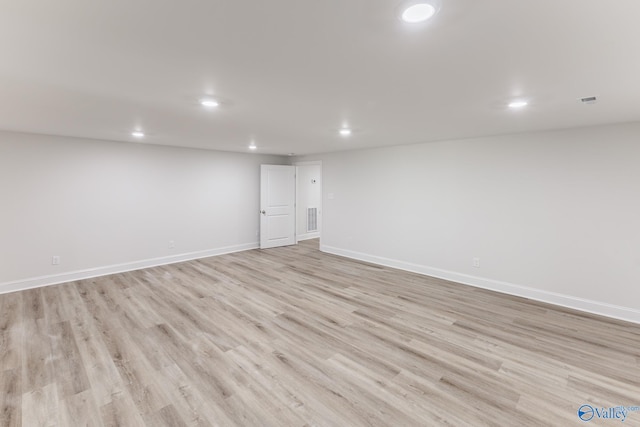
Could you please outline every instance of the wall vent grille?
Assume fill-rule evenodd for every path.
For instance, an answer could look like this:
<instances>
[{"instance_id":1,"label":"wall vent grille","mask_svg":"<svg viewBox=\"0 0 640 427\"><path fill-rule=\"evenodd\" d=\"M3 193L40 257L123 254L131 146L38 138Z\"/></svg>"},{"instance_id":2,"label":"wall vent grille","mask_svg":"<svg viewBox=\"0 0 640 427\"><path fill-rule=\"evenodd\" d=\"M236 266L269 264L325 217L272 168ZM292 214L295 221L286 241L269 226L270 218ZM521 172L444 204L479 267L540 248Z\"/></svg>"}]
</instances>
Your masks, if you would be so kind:
<instances>
[{"instance_id":1,"label":"wall vent grille","mask_svg":"<svg viewBox=\"0 0 640 427\"><path fill-rule=\"evenodd\" d=\"M313 232L318 230L318 217L317 219L318 208L314 207L310 207L308 208L307 209L307 232Z\"/></svg>"}]
</instances>

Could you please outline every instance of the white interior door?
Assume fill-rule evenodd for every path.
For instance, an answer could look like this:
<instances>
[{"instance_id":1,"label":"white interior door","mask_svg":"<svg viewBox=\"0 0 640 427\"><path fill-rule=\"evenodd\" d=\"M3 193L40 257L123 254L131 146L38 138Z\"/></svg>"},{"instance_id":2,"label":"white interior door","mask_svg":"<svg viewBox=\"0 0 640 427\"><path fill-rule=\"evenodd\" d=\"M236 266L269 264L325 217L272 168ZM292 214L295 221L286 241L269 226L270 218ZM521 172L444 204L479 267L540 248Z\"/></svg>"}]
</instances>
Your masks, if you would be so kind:
<instances>
[{"instance_id":1,"label":"white interior door","mask_svg":"<svg viewBox=\"0 0 640 427\"><path fill-rule=\"evenodd\" d=\"M295 230L296 226L295 205L295 166L261 165L260 238L260 248L263 249L296 244Z\"/></svg>"}]
</instances>

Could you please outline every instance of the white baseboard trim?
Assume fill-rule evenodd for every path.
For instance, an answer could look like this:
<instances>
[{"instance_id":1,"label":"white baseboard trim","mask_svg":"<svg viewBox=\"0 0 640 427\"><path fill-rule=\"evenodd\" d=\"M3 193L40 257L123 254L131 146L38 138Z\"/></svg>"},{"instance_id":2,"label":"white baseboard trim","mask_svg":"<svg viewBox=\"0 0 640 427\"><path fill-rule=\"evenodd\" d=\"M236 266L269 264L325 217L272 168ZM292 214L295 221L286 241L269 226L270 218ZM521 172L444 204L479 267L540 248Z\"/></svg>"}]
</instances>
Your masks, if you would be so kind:
<instances>
[{"instance_id":1,"label":"white baseboard trim","mask_svg":"<svg viewBox=\"0 0 640 427\"><path fill-rule=\"evenodd\" d=\"M450 271L362 253L320 244L320 250L323 252L394 268L452 281L463 284L552 304L585 312L640 324L640 310L586 299L532 288L480 277Z\"/></svg>"},{"instance_id":2,"label":"white baseboard trim","mask_svg":"<svg viewBox=\"0 0 640 427\"><path fill-rule=\"evenodd\" d=\"M237 252L259 248L258 242L250 243L230 246L163 257L149 259L113 265L74 271L53 275L42 276L10 282L0 283L0 294L75 281L101 276L136 270L186 261Z\"/></svg>"},{"instance_id":3,"label":"white baseboard trim","mask_svg":"<svg viewBox=\"0 0 640 427\"><path fill-rule=\"evenodd\" d=\"M297 241L302 241L312 239L321 237L319 232L312 232L314 233L309 233L301 234L297 235Z\"/></svg>"}]
</instances>

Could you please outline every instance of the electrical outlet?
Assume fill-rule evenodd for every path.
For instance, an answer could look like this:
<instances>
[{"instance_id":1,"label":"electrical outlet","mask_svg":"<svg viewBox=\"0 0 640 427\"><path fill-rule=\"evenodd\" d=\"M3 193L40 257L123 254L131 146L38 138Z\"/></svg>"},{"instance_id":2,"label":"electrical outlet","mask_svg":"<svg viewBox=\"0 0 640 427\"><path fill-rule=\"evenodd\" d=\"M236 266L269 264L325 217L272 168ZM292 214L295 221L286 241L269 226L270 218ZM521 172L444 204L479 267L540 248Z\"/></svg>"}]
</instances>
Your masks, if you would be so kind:
<instances>
[{"instance_id":1,"label":"electrical outlet","mask_svg":"<svg viewBox=\"0 0 640 427\"><path fill-rule=\"evenodd\" d=\"M52 259L52 265L59 265L60 263L60 256L53 256Z\"/></svg>"},{"instance_id":2,"label":"electrical outlet","mask_svg":"<svg viewBox=\"0 0 640 427\"><path fill-rule=\"evenodd\" d=\"M478 268L480 268L480 258L474 257L472 261L472 263L473 267Z\"/></svg>"},{"instance_id":3,"label":"electrical outlet","mask_svg":"<svg viewBox=\"0 0 640 427\"><path fill-rule=\"evenodd\" d=\"M170 249L174 249L175 247L175 242L174 240L170 240L168 243L168 248Z\"/></svg>"}]
</instances>

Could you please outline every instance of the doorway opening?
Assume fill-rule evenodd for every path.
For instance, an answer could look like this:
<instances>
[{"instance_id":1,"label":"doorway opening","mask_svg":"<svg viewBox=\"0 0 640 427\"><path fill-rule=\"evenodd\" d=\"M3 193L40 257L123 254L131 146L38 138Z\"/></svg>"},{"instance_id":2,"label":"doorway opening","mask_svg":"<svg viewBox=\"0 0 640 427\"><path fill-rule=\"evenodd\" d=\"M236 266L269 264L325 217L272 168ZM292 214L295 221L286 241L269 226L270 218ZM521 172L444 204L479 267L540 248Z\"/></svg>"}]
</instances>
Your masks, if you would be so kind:
<instances>
[{"instance_id":1,"label":"doorway opening","mask_svg":"<svg viewBox=\"0 0 640 427\"><path fill-rule=\"evenodd\" d=\"M291 166L279 165L261 165L260 224L260 248L265 249L296 244L300 241L320 238L322 226L322 165L319 160L309 162L298 162Z\"/></svg>"},{"instance_id":2,"label":"doorway opening","mask_svg":"<svg viewBox=\"0 0 640 427\"><path fill-rule=\"evenodd\" d=\"M322 225L322 161L295 162L296 170L296 241L320 238Z\"/></svg>"}]
</instances>

